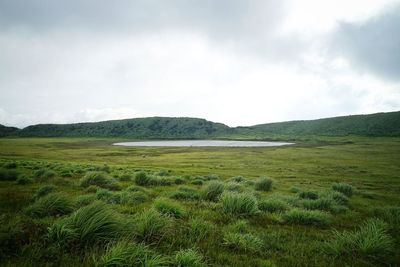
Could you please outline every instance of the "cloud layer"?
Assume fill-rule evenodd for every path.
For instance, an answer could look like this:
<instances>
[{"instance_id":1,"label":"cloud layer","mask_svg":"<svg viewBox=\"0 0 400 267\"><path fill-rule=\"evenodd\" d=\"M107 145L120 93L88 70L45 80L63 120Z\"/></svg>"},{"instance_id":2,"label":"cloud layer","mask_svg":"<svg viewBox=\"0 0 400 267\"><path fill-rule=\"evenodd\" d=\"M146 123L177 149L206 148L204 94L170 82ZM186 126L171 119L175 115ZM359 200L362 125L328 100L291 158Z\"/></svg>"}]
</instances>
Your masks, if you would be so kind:
<instances>
[{"instance_id":1,"label":"cloud layer","mask_svg":"<svg viewBox=\"0 0 400 267\"><path fill-rule=\"evenodd\" d=\"M323 1L305 0L300 6L297 1L225 0L221 1L145 0L111 2L106 0L98 1L38 1L0 0L0 123L22 127L34 123L60 123L148 116L193 116L226 123L232 126L296 119L307 119L348 114L400 110L400 60L398 50L400 40L396 32L400 25L399 1Z\"/></svg>"}]
</instances>

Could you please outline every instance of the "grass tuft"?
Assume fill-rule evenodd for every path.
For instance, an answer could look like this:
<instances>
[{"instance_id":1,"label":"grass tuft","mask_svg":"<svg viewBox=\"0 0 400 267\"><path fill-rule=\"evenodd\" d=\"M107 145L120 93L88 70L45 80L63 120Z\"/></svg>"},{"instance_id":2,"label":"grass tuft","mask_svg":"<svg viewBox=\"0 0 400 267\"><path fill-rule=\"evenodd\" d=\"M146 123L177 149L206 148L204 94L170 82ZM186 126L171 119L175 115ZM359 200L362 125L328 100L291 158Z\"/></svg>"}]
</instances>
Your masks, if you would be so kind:
<instances>
[{"instance_id":1,"label":"grass tuft","mask_svg":"<svg viewBox=\"0 0 400 267\"><path fill-rule=\"evenodd\" d=\"M181 218L185 216L186 212L184 208L180 203L164 198L159 198L155 200L154 205L155 209L158 211L162 214L176 218Z\"/></svg>"},{"instance_id":2,"label":"grass tuft","mask_svg":"<svg viewBox=\"0 0 400 267\"><path fill-rule=\"evenodd\" d=\"M40 198L35 202L31 205L26 208L26 212L29 216L39 218L48 216L52 216L63 215L71 213L74 209L74 202L70 198L63 194L59 193L53 193Z\"/></svg>"},{"instance_id":3,"label":"grass tuft","mask_svg":"<svg viewBox=\"0 0 400 267\"><path fill-rule=\"evenodd\" d=\"M354 193L354 187L351 185L344 183L335 183L332 185L332 189L335 191L336 191L340 192L344 194L348 197L351 197Z\"/></svg>"},{"instance_id":4,"label":"grass tuft","mask_svg":"<svg viewBox=\"0 0 400 267\"><path fill-rule=\"evenodd\" d=\"M259 191L271 191L274 183L274 180L270 178L266 177L260 177L255 183L255 189Z\"/></svg>"},{"instance_id":5,"label":"grass tuft","mask_svg":"<svg viewBox=\"0 0 400 267\"><path fill-rule=\"evenodd\" d=\"M263 248L263 243L261 239L254 235L249 233L233 233L229 232L224 235L224 245L225 245L236 250L239 250L247 252L261 252Z\"/></svg>"},{"instance_id":6,"label":"grass tuft","mask_svg":"<svg viewBox=\"0 0 400 267\"><path fill-rule=\"evenodd\" d=\"M156 241L162 238L169 230L172 223L171 218L163 216L162 214L157 211L153 209L148 209L136 215L134 222L134 233L140 240L145 241Z\"/></svg>"},{"instance_id":7,"label":"grass tuft","mask_svg":"<svg viewBox=\"0 0 400 267\"><path fill-rule=\"evenodd\" d=\"M175 256L175 263L177 267L204 267L208 265L204 262L204 258L197 250L193 249L185 249L178 251Z\"/></svg>"},{"instance_id":8,"label":"grass tuft","mask_svg":"<svg viewBox=\"0 0 400 267\"><path fill-rule=\"evenodd\" d=\"M248 216L255 215L258 211L258 204L256 198L252 194L248 193L242 193L224 192L221 197L222 208L225 213L237 216Z\"/></svg>"},{"instance_id":9,"label":"grass tuft","mask_svg":"<svg viewBox=\"0 0 400 267\"><path fill-rule=\"evenodd\" d=\"M101 202L95 202L87 206L81 208L69 216L54 223L49 229L49 239L59 244L59 245L78 244L82 247L112 240L119 236L122 232L123 228L123 224L117 213Z\"/></svg>"},{"instance_id":10,"label":"grass tuft","mask_svg":"<svg viewBox=\"0 0 400 267\"><path fill-rule=\"evenodd\" d=\"M219 199L224 190L224 185L222 182L216 181L210 181L205 187L202 192L202 195L205 200L217 202Z\"/></svg>"},{"instance_id":11,"label":"grass tuft","mask_svg":"<svg viewBox=\"0 0 400 267\"><path fill-rule=\"evenodd\" d=\"M13 181L17 180L17 179L20 174L17 170L13 169L0 168L0 181Z\"/></svg>"},{"instance_id":12,"label":"grass tuft","mask_svg":"<svg viewBox=\"0 0 400 267\"><path fill-rule=\"evenodd\" d=\"M47 195L50 193L54 192L56 189L57 188L53 185L44 185L42 186L36 190L35 195L34 193L34 198L37 199Z\"/></svg>"},{"instance_id":13,"label":"grass tuft","mask_svg":"<svg viewBox=\"0 0 400 267\"><path fill-rule=\"evenodd\" d=\"M261 211L273 213L276 212L283 212L289 209L289 204L283 200L276 197L271 197L269 198L260 200L258 204L258 207Z\"/></svg>"},{"instance_id":14,"label":"grass tuft","mask_svg":"<svg viewBox=\"0 0 400 267\"><path fill-rule=\"evenodd\" d=\"M307 225L320 226L322 227L327 226L331 223L331 218L329 214L328 213L316 210L306 210L295 208L283 214L283 218L284 222L291 224Z\"/></svg>"},{"instance_id":15,"label":"grass tuft","mask_svg":"<svg viewBox=\"0 0 400 267\"><path fill-rule=\"evenodd\" d=\"M107 173L98 171L92 171L87 173L86 174L80 181L81 186L86 188L93 185L93 186L97 186L103 188L114 190L120 189L115 179L109 176Z\"/></svg>"},{"instance_id":16,"label":"grass tuft","mask_svg":"<svg viewBox=\"0 0 400 267\"><path fill-rule=\"evenodd\" d=\"M346 231L344 232L333 231L334 240L328 243L326 247L328 253L337 256L345 254L352 255L361 255L366 257L379 258L384 258L394 250L394 241L388 233L388 225L379 219L370 219L363 224L359 229L353 232Z\"/></svg>"}]
</instances>

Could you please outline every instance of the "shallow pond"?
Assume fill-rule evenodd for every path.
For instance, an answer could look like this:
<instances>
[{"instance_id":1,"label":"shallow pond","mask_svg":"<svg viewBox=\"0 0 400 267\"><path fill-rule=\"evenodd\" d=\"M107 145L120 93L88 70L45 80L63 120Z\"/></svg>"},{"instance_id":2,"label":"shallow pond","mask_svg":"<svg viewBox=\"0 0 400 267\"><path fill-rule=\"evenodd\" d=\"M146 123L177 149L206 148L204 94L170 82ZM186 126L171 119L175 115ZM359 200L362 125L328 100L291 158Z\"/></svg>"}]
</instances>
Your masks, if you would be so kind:
<instances>
[{"instance_id":1,"label":"shallow pond","mask_svg":"<svg viewBox=\"0 0 400 267\"><path fill-rule=\"evenodd\" d=\"M162 141L144 141L126 142L114 143L114 145L122 146L137 147L269 147L290 145L294 143L283 142L251 141L241 141L219 140L164 140Z\"/></svg>"}]
</instances>

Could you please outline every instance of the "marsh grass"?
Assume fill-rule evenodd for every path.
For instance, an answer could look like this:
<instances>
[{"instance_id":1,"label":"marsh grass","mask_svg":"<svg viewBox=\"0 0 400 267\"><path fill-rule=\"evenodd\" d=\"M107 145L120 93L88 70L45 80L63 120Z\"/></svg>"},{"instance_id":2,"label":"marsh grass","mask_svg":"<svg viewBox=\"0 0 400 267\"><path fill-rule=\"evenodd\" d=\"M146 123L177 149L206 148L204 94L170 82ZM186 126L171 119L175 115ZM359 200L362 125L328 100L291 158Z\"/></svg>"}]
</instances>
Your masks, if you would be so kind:
<instances>
[{"instance_id":1,"label":"marsh grass","mask_svg":"<svg viewBox=\"0 0 400 267\"><path fill-rule=\"evenodd\" d=\"M332 189L336 191L340 192L346 195L347 197L351 197L354 193L355 190L353 186L345 183L335 183L332 185Z\"/></svg>"},{"instance_id":2,"label":"marsh grass","mask_svg":"<svg viewBox=\"0 0 400 267\"><path fill-rule=\"evenodd\" d=\"M87 174L80 180L80 186L87 188L87 187L92 186L96 186L112 190L116 190L120 188L119 187L116 180L107 174L107 173L99 171L92 171L92 172L85 173Z\"/></svg>"},{"instance_id":3,"label":"marsh grass","mask_svg":"<svg viewBox=\"0 0 400 267\"><path fill-rule=\"evenodd\" d=\"M119 215L105 204L99 202L95 202L87 206L81 208L69 216L60 220L55 222L49 229L49 239L58 244L63 246L67 245L84 246L92 246L101 242L105 242L113 240L122 234L124 226Z\"/></svg>"},{"instance_id":4,"label":"marsh grass","mask_svg":"<svg viewBox=\"0 0 400 267\"><path fill-rule=\"evenodd\" d=\"M220 200L222 204L222 209L224 213L241 217L250 216L257 214L259 212L258 207L257 199L250 193L240 193L226 192L222 194L222 195Z\"/></svg>"},{"instance_id":5,"label":"marsh grass","mask_svg":"<svg viewBox=\"0 0 400 267\"><path fill-rule=\"evenodd\" d=\"M25 185L34 183L35 181L34 179L24 174L20 174L16 180L16 183L20 185Z\"/></svg>"},{"instance_id":6,"label":"marsh grass","mask_svg":"<svg viewBox=\"0 0 400 267\"><path fill-rule=\"evenodd\" d=\"M181 218L185 216L186 215L186 211L184 207L179 203L166 198L159 198L154 201L154 208L162 214L176 218Z\"/></svg>"},{"instance_id":7,"label":"marsh grass","mask_svg":"<svg viewBox=\"0 0 400 267\"><path fill-rule=\"evenodd\" d=\"M345 231L343 232L333 231L334 240L327 243L326 248L327 252L336 256L344 254L353 255L361 255L365 257L382 258L393 252L394 246L394 242L388 231L388 225L382 221L377 219L370 219L363 224L358 230L351 232Z\"/></svg>"},{"instance_id":8,"label":"marsh grass","mask_svg":"<svg viewBox=\"0 0 400 267\"><path fill-rule=\"evenodd\" d=\"M261 252L263 248L263 244L262 240L258 237L252 234L248 233L231 233L229 232L224 235L223 244L235 250L237 250L247 252L251 252L255 253L257 252Z\"/></svg>"},{"instance_id":9,"label":"marsh grass","mask_svg":"<svg viewBox=\"0 0 400 267\"><path fill-rule=\"evenodd\" d=\"M47 195L55 191L57 187L53 185L43 185L36 190L34 194L34 199L37 199Z\"/></svg>"},{"instance_id":10,"label":"marsh grass","mask_svg":"<svg viewBox=\"0 0 400 267\"><path fill-rule=\"evenodd\" d=\"M172 192L170 195L171 198L178 200L183 200L192 201L199 200L200 198L200 193L196 190L189 187L184 186L180 186L177 190Z\"/></svg>"},{"instance_id":11,"label":"marsh grass","mask_svg":"<svg viewBox=\"0 0 400 267\"><path fill-rule=\"evenodd\" d=\"M175 265L178 267L204 267L208 266L205 261L203 256L195 249L183 249L179 251L178 251L175 256Z\"/></svg>"},{"instance_id":12,"label":"marsh grass","mask_svg":"<svg viewBox=\"0 0 400 267\"><path fill-rule=\"evenodd\" d=\"M259 179L255 181L255 189L259 191L271 191L274 183L275 183L273 179L266 177L260 177Z\"/></svg>"},{"instance_id":13,"label":"marsh grass","mask_svg":"<svg viewBox=\"0 0 400 267\"><path fill-rule=\"evenodd\" d=\"M41 218L46 216L50 216L65 215L71 213L75 207L75 203L67 196L63 194L59 193L52 193L54 194L49 194L37 200L31 205L26 208L25 213L32 217Z\"/></svg>"},{"instance_id":14,"label":"marsh grass","mask_svg":"<svg viewBox=\"0 0 400 267\"><path fill-rule=\"evenodd\" d=\"M95 261L95 266L102 267L113 267L136 266L157 267L170 266L171 260L166 257L156 253L143 244L138 244L131 242L127 240L122 240L116 243L110 243L107 247L106 251L99 259Z\"/></svg>"},{"instance_id":15,"label":"marsh grass","mask_svg":"<svg viewBox=\"0 0 400 267\"><path fill-rule=\"evenodd\" d=\"M273 213L276 212L283 212L289 209L290 207L290 205L284 200L278 197L275 196L263 199L261 199L258 203L258 207L261 211Z\"/></svg>"},{"instance_id":16,"label":"marsh grass","mask_svg":"<svg viewBox=\"0 0 400 267\"><path fill-rule=\"evenodd\" d=\"M18 171L14 169L0 168L0 181L13 181L17 180L18 176L20 175L19 171Z\"/></svg>"},{"instance_id":17,"label":"marsh grass","mask_svg":"<svg viewBox=\"0 0 400 267\"><path fill-rule=\"evenodd\" d=\"M216 181L211 181L205 186L202 192L203 199L216 202L218 201L221 195L224 191L224 185L222 182Z\"/></svg>"},{"instance_id":18,"label":"marsh grass","mask_svg":"<svg viewBox=\"0 0 400 267\"><path fill-rule=\"evenodd\" d=\"M172 225L172 221L171 218L164 216L156 210L152 209L146 209L135 216L132 230L134 234L140 241L153 242L160 240L164 236L169 233Z\"/></svg>"},{"instance_id":19,"label":"marsh grass","mask_svg":"<svg viewBox=\"0 0 400 267\"><path fill-rule=\"evenodd\" d=\"M190 232L190 239L194 242L200 241L205 239L209 237L214 229L215 227L212 223L204 220L205 219L199 218L193 218L188 221Z\"/></svg>"},{"instance_id":20,"label":"marsh grass","mask_svg":"<svg viewBox=\"0 0 400 267\"><path fill-rule=\"evenodd\" d=\"M316 210L307 210L295 208L290 210L283 214L283 218L284 222L290 224L309 225L316 226L325 227L331 224L331 216L327 213L322 211Z\"/></svg>"}]
</instances>

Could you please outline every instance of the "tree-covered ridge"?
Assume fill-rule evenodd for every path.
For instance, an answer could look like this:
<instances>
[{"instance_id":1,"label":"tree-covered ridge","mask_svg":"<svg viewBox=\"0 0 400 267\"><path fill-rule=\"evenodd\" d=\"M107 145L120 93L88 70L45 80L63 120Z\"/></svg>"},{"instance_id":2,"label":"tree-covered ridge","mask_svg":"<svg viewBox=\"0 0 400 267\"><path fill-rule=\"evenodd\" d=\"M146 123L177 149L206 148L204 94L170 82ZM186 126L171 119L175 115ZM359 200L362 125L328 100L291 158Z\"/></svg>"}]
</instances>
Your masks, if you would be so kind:
<instances>
[{"instance_id":1,"label":"tree-covered ridge","mask_svg":"<svg viewBox=\"0 0 400 267\"><path fill-rule=\"evenodd\" d=\"M228 126L218 123L211 122L203 119L189 118L149 117L151 118L142 118L119 120L107 121L91 123L63 124L45 124L29 126L23 129L19 132L19 136L59 137L63 136L68 137L82 136L93 137L119 137L172 139L177 138L198 138L215 137L227 133L231 130Z\"/></svg>"},{"instance_id":2,"label":"tree-covered ridge","mask_svg":"<svg viewBox=\"0 0 400 267\"><path fill-rule=\"evenodd\" d=\"M8 136L16 134L19 130L18 128L5 126L0 124L0 137Z\"/></svg>"},{"instance_id":3,"label":"tree-covered ridge","mask_svg":"<svg viewBox=\"0 0 400 267\"><path fill-rule=\"evenodd\" d=\"M240 127L232 128L223 124L196 118L153 117L86 123L64 124L42 124L29 126L21 130L11 127L0 126L0 136L41 137L125 137L139 139L190 139L213 138L248 139L289 138L294 139L301 137L314 135L323 136L344 136L348 135L369 136L400 136L400 112L392 112L388 113L380 113L365 115L356 115L304 121L293 121L276 123L262 124L249 127Z\"/></svg>"},{"instance_id":4,"label":"tree-covered ridge","mask_svg":"<svg viewBox=\"0 0 400 267\"><path fill-rule=\"evenodd\" d=\"M250 127L251 130L265 134L275 134L293 136L317 135L332 136L358 135L363 136L400 136L400 112L392 112L388 113L380 113L365 115L356 115L321 119L305 121L294 121L277 123L263 124Z\"/></svg>"}]
</instances>

